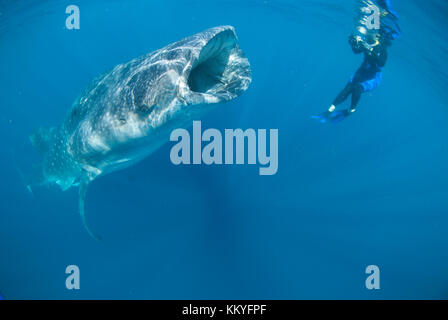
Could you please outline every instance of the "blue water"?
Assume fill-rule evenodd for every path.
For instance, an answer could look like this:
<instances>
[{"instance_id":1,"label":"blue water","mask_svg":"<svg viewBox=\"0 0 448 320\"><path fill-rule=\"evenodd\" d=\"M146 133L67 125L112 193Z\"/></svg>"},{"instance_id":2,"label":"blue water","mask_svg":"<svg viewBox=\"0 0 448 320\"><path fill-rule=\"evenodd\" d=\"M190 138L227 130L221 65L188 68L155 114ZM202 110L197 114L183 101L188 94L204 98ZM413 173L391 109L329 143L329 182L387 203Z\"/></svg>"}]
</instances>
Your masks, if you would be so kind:
<instances>
[{"instance_id":1,"label":"blue water","mask_svg":"<svg viewBox=\"0 0 448 320\"><path fill-rule=\"evenodd\" d=\"M403 36L392 44L381 87L363 96L356 115L336 125L322 125L309 119L311 115L325 110L363 60L352 53L346 39L353 29L354 0L188 0L0 1L0 177L0 291L6 299L286 299L435 299L448 298L448 92L448 47L447 30L448 3L443 0L397 0L392 3L399 14ZM81 224L77 209L77 187L62 193L58 188L34 188L34 196L27 191L24 180L41 158L28 141L28 135L34 128L60 124L73 101L94 77L117 65L218 24L233 25L252 67L253 84L241 97L216 109L202 120L203 128L279 128L279 172L273 176L258 176L258 166L174 166L169 159L170 143L131 168L98 178L88 189L87 212L91 227L104 237L102 241L92 241ZM65 29L65 7L71 4L81 7L81 30ZM373 263L381 269L381 290L367 290L365 268ZM81 290L67 290L65 268L73 264L81 268Z\"/></svg>"}]
</instances>

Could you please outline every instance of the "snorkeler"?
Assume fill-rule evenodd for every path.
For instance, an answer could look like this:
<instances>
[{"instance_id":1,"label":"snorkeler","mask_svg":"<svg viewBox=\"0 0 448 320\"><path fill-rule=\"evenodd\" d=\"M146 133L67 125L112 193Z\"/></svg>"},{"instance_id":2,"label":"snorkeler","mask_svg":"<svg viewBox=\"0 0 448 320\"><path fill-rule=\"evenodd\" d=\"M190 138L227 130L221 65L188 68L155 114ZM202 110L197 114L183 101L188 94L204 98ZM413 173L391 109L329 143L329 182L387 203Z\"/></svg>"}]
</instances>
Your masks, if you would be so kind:
<instances>
[{"instance_id":1,"label":"snorkeler","mask_svg":"<svg viewBox=\"0 0 448 320\"><path fill-rule=\"evenodd\" d=\"M358 36L350 35L349 42L353 51L355 54L364 53L364 60L362 64L349 81L345 87L337 96L334 100L328 111L316 116L311 117L322 122L339 122L355 112L361 97L362 93L370 91L378 87L382 78L382 69L385 65L387 60L387 46L381 40L379 36L372 36L365 40ZM344 110L336 111L336 107L345 101L351 94L351 104L349 108Z\"/></svg>"},{"instance_id":2,"label":"snorkeler","mask_svg":"<svg viewBox=\"0 0 448 320\"><path fill-rule=\"evenodd\" d=\"M350 35L349 42L353 52L356 54L364 53L364 60L362 64L349 81L345 87L337 96L328 110L316 116L311 117L323 123L328 122L339 122L355 112L361 97L362 93L371 91L378 87L382 79L382 69L385 65L387 60L387 47L391 44L391 40L396 39L399 35L401 31L396 21L398 18L395 12L390 7L390 2L379 1L382 10L382 16L388 19L383 23L379 32L369 34L363 26L357 28L357 33ZM351 104L348 109L340 110L336 110L336 107L345 101L351 94Z\"/></svg>"},{"instance_id":3,"label":"snorkeler","mask_svg":"<svg viewBox=\"0 0 448 320\"><path fill-rule=\"evenodd\" d=\"M355 54L364 53L364 60L361 66L352 77L346 86L337 96L334 100L331 106L327 111L320 115L312 117L324 122L330 121L335 122L340 121L356 111L357 106L363 93L370 91L378 87L382 78L381 72L387 61L387 47L376 37L369 38L369 42L363 40L359 37L349 36L349 42ZM336 107L345 101L351 94L351 105L349 109L336 111Z\"/></svg>"}]
</instances>

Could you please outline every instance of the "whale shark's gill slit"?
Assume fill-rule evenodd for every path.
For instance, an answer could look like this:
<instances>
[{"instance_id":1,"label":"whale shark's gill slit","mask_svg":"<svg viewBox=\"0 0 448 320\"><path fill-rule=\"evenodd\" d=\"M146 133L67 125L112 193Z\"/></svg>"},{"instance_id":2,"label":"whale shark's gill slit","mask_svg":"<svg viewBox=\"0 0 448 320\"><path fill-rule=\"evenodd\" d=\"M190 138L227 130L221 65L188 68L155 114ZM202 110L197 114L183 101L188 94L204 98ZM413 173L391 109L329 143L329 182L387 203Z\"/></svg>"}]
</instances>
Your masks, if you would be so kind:
<instances>
[{"instance_id":1,"label":"whale shark's gill slit","mask_svg":"<svg viewBox=\"0 0 448 320\"><path fill-rule=\"evenodd\" d=\"M155 105L149 106L145 104L139 105L136 109L138 113L141 117L146 117L151 114L154 110L155 109Z\"/></svg>"},{"instance_id":2,"label":"whale shark's gill slit","mask_svg":"<svg viewBox=\"0 0 448 320\"><path fill-rule=\"evenodd\" d=\"M79 211L82 222L84 227L91 237L96 240L101 240L101 237L98 236L93 233L87 224L85 212L86 212L86 205L85 201L87 192L88 184L87 182L83 181L80 183L79 190Z\"/></svg>"}]
</instances>

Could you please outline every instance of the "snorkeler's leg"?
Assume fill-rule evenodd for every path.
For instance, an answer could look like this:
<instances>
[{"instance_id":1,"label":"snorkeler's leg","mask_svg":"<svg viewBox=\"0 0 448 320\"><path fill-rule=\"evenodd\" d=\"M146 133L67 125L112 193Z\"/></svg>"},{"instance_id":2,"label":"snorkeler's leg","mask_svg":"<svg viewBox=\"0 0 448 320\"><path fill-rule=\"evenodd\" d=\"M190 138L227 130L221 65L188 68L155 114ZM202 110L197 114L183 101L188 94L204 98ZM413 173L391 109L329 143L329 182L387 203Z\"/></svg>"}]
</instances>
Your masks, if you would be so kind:
<instances>
[{"instance_id":1,"label":"snorkeler's leg","mask_svg":"<svg viewBox=\"0 0 448 320\"><path fill-rule=\"evenodd\" d=\"M330 115L324 121L327 122L337 123L345 119L356 111L357 104L359 103L361 96L364 91L363 85L359 83L349 83L348 88L352 96L351 101L351 107L348 109L336 111L330 111L335 106L333 106L326 112ZM336 98L335 102L339 102ZM345 88L342 93L344 93Z\"/></svg>"},{"instance_id":2,"label":"snorkeler's leg","mask_svg":"<svg viewBox=\"0 0 448 320\"><path fill-rule=\"evenodd\" d=\"M353 85L352 95L351 99L351 103L350 112L355 112L358 104L360 100L362 94L364 90L363 86L359 83Z\"/></svg>"},{"instance_id":3,"label":"snorkeler's leg","mask_svg":"<svg viewBox=\"0 0 448 320\"><path fill-rule=\"evenodd\" d=\"M326 111L318 115L312 116L310 118L317 120L322 123L331 122L335 123L343 120L353 112L351 108L344 110L335 112L336 106L340 104L346 100L351 93L352 95L352 106L354 101L356 101L356 104L359 100L363 89L361 85L358 85L361 87L357 89L356 85L351 82L349 82L346 86L338 95L333 102L333 105ZM353 101L353 95L355 90L361 90L356 94L360 93L358 97L357 95Z\"/></svg>"},{"instance_id":4,"label":"snorkeler's leg","mask_svg":"<svg viewBox=\"0 0 448 320\"><path fill-rule=\"evenodd\" d=\"M337 96L334 100L332 105L329 110L331 112L335 110L336 106L344 102L352 92L353 90L353 86L351 82L349 82L346 86Z\"/></svg>"}]
</instances>

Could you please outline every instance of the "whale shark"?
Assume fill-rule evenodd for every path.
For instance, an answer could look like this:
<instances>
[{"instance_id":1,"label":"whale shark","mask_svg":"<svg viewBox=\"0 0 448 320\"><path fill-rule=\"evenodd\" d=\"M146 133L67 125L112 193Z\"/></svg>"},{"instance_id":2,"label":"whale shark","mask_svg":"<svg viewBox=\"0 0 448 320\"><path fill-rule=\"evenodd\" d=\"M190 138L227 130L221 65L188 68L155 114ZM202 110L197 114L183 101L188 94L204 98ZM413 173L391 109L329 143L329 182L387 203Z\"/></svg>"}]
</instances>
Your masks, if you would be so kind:
<instances>
[{"instance_id":1,"label":"whale shark","mask_svg":"<svg viewBox=\"0 0 448 320\"><path fill-rule=\"evenodd\" d=\"M91 230L86 221L86 194L88 186L92 181L102 175L126 168L144 159L169 140L170 132L177 128L191 126L192 121L200 118L221 103L235 99L248 89L252 79L250 64L240 46L235 30L232 26L220 26L209 29L117 66L93 80L75 101L61 124L54 127L42 127L34 131L30 136L31 143L40 151L43 157L40 172L42 184L57 185L64 191L72 187L79 187L79 211L84 227L93 238L100 239Z\"/></svg>"}]
</instances>

